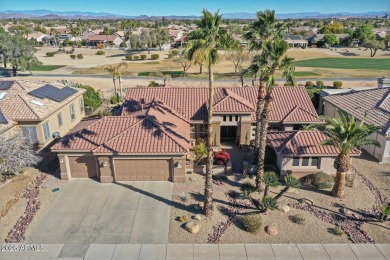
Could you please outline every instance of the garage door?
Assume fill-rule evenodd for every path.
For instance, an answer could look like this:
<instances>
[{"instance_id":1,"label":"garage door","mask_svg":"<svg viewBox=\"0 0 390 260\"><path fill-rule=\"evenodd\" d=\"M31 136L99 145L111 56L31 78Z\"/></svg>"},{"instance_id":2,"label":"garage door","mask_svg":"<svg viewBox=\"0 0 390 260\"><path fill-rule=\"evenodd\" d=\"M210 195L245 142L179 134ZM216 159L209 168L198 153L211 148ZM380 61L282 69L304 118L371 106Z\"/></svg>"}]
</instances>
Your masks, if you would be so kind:
<instances>
[{"instance_id":1,"label":"garage door","mask_svg":"<svg viewBox=\"0 0 390 260\"><path fill-rule=\"evenodd\" d=\"M126 159L114 159L115 173L115 177L116 181L149 181L147 180L156 181L166 181L170 180L170 173L169 160L141 159L134 160Z\"/></svg>"},{"instance_id":2,"label":"garage door","mask_svg":"<svg viewBox=\"0 0 390 260\"><path fill-rule=\"evenodd\" d=\"M71 178L96 178L97 176L97 170L96 157L94 156L79 156L77 157L68 157L71 176Z\"/></svg>"}]
</instances>

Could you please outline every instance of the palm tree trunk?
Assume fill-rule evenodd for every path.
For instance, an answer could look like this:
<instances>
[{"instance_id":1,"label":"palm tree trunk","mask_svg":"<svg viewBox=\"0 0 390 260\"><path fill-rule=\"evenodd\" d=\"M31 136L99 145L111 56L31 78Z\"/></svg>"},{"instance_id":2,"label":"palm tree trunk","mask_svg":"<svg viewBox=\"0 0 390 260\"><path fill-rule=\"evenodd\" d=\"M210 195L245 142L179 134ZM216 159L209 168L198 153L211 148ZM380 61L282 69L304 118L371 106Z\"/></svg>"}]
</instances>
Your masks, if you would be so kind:
<instances>
[{"instance_id":1,"label":"palm tree trunk","mask_svg":"<svg viewBox=\"0 0 390 260\"><path fill-rule=\"evenodd\" d=\"M269 187L270 186L266 185L264 191L263 198L267 196L269 192Z\"/></svg>"},{"instance_id":2,"label":"palm tree trunk","mask_svg":"<svg viewBox=\"0 0 390 260\"><path fill-rule=\"evenodd\" d=\"M113 77L114 90L114 94L117 98L117 93L116 82L116 78L114 75Z\"/></svg>"},{"instance_id":3,"label":"palm tree trunk","mask_svg":"<svg viewBox=\"0 0 390 260\"><path fill-rule=\"evenodd\" d=\"M200 69L199 74L202 74L203 68L203 64L201 64L199 65Z\"/></svg>"},{"instance_id":4,"label":"palm tree trunk","mask_svg":"<svg viewBox=\"0 0 390 260\"><path fill-rule=\"evenodd\" d=\"M288 186L286 187L277 194L274 199L277 200L291 188Z\"/></svg>"},{"instance_id":5,"label":"palm tree trunk","mask_svg":"<svg viewBox=\"0 0 390 260\"><path fill-rule=\"evenodd\" d=\"M208 148L207 158L206 173L205 179L204 202L204 216L208 217L212 216L213 210L213 204L212 200L213 190L212 184L213 160L213 142L212 119L213 97L214 94L213 81L213 74L212 65L210 64L208 65L209 73L209 95L208 118L208 140L207 144Z\"/></svg>"},{"instance_id":6,"label":"palm tree trunk","mask_svg":"<svg viewBox=\"0 0 390 260\"><path fill-rule=\"evenodd\" d=\"M120 93L120 97L122 98L123 93L122 84L122 80L120 74L118 78L119 79Z\"/></svg>"},{"instance_id":7,"label":"palm tree trunk","mask_svg":"<svg viewBox=\"0 0 390 260\"><path fill-rule=\"evenodd\" d=\"M264 97L265 93L265 86L261 83L259 90L259 94L256 115L256 122L255 149L256 153L255 156L257 164L256 184L256 188L259 192L261 188L261 180L264 170L264 159L265 155L266 139L268 124L268 117L266 113L266 106L270 106L269 101L267 105L266 97Z\"/></svg>"},{"instance_id":8,"label":"palm tree trunk","mask_svg":"<svg viewBox=\"0 0 390 260\"><path fill-rule=\"evenodd\" d=\"M345 193L346 175L350 168L350 158L349 154L339 154L336 158L334 163L334 167L335 167L337 171L334 185L332 189L332 195L338 198L343 198L345 195Z\"/></svg>"}]
</instances>

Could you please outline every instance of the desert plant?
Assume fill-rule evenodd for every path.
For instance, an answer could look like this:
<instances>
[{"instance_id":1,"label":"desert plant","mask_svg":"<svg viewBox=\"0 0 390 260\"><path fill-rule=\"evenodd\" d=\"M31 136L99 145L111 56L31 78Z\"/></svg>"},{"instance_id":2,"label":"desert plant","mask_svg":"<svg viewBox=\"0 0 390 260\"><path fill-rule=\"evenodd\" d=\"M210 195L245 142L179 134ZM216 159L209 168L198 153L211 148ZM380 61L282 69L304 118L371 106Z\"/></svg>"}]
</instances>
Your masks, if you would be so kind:
<instances>
[{"instance_id":1,"label":"desert plant","mask_svg":"<svg viewBox=\"0 0 390 260\"><path fill-rule=\"evenodd\" d=\"M150 81L150 84L149 82L148 87L159 87L160 85L160 84L154 81Z\"/></svg>"},{"instance_id":2,"label":"desert plant","mask_svg":"<svg viewBox=\"0 0 390 260\"><path fill-rule=\"evenodd\" d=\"M337 227L332 228L331 231L334 235L341 236L345 235L345 233L341 228L336 226Z\"/></svg>"},{"instance_id":3,"label":"desert plant","mask_svg":"<svg viewBox=\"0 0 390 260\"><path fill-rule=\"evenodd\" d=\"M305 220L305 218L301 215L297 214L295 215L291 215L288 217L291 222L298 224L304 224Z\"/></svg>"},{"instance_id":4,"label":"desert plant","mask_svg":"<svg viewBox=\"0 0 390 260\"><path fill-rule=\"evenodd\" d=\"M179 53L179 51L177 50L172 50L171 53L173 56L177 56Z\"/></svg>"},{"instance_id":5,"label":"desert plant","mask_svg":"<svg viewBox=\"0 0 390 260\"><path fill-rule=\"evenodd\" d=\"M147 55L145 54L141 54L140 56L140 60L146 60Z\"/></svg>"},{"instance_id":6,"label":"desert plant","mask_svg":"<svg viewBox=\"0 0 390 260\"><path fill-rule=\"evenodd\" d=\"M125 58L127 60L133 60L133 56L131 55L126 55Z\"/></svg>"},{"instance_id":7,"label":"desert plant","mask_svg":"<svg viewBox=\"0 0 390 260\"><path fill-rule=\"evenodd\" d=\"M255 234L259 232L262 225L262 220L260 215L256 214L249 214L242 217L241 220L244 230L252 234Z\"/></svg>"},{"instance_id":8,"label":"desert plant","mask_svg":"<svg viewBox=\"0 0 390 260\"><path fill-rule=\"evenodd\" d=\"M179 219L180 222L185 222L189 221L189 219L188 215L182 215Z\"/></svg>"},{"instance_id":9,"label":"desert plant","mask_svg":"<svg viewBox=\"0 0 390 260\"><path fill-rule=\"evenodd\" d=\"M175 56L173 54L169 53L167 56L168 59L171 59Z\"/></svg>"},{"instance_id":10,"label":"desert plant","mask_svg":"<svg viewBox=\"0 0 390 260\"><path fill-rule=\"evenodd\" d=\"M337 89L340 89L342 86L342 82L340 81L334 81L333 83L333 87Z\"/></svg>"},{"instance_id":11,"label":"desert plant","mask_svg":"<svg viewBox=\"0 0 390 260\"><path fill-rule=\"evenodd\" d=\"M334 178L330 175L324 172L319 172L315 174L314 173L313 179L312 177L311 184L317 189L324 189L333 187L334 183Z\"/></svg>"},{"instance_id":12,"label":"desert plant","mask_svg":"<svg viewBox=\"0 0 390 260\"><path fill-rule=\"evenodd\" d=\"M307 81L305 84L305 87L310 88L312 88L314 85L315 84L311 81Z\"/></svg>"},{"instance_id":13,"label":"desert plant","mask_svg":"<svg viewBox=\"0 0 390 260\"><path fill-rule=\"evenodd\" d=\"M103 55L106 53L102 50L98 50L96 53L96 55Z\"/></svg>"},{"instance_id":14,"label":"desert plant","mask_svg":"<svg viewBox=\"0 0 390 260\"><path fill-rule=\"evenodd\" d=\"M277 200L285 193L290 189L292 188L296 188L300 187L300 181L296 179L296 178L291 175L288 175L284 177L287 186L283 189L276 195L274 199Z\"/></svg>"},{"instance_id":15,"label":"desert plant","mask_svg":"<svg viewBox=\"0 0 390 260\"><path fill-rule=\"evenodd\" d=\"M127 48L127 43L125 42L121 42L119 46L122 48Z\"/></svg>"},{"instance_id":16,"label":"desert plant","mask_svg":"<svg viewBox=\"0 0 390 260\"><path fill-rule=\"evenodd\" d=\"M117 96L116 95L112 95L114 96L111 96L110 101L111 104L117 104L118 102L119 101Z\"/></svg>"},{"instance_id":17,"label":"desert plant","mask_svg":"<svg viewBox=\"0 0 390 260\"><path fill-rule=\"evenodd\" d=\"M386 221L390 219L390 204L386 205L384 205L381 209L381 221Z\"/></svg>"},{"instance_id":18,"label":"desert plant","mask_svg":"<svg viewBox=\"0 0 390 260\"><path fill-rule=\"evenodd\" d=\"M46 55L46 57L52 57L57 53L55 52L47 52Z\"/></svg>"},{"instance_id":19,"label":"desert plant","mask_svg":"<svg viewBox=\"0 0 390 260\"><path fill-rule=\"evenodd\" d=\"M192 148L195 155L196 164L205 156L207 155L207 149L205 141L201 141L203 142L200 142Z\"/></svg>"},{"instance_id":20,"label":"desert plant","mask_svg":"<svg viewBox=\"0 0 390 260\"><path fill-rule=\"evenodd\" d=\"M77 59L83 59L83 55L81 54L77 54Z\"/></svg>"},{"instance_id":21,"label":"desert plant","mask_svg":"<svg viewBox=\"0 0 390 260\"><path fill-rule=\"evenodd\" d=\"M134 55L133 58L134 62L135 61L139 60L139 56L138 55Z\"/></svg>"},{"instance_id":22,"label":"desert plant","mask_svg":"<svg viewBox=\"0 0 390 260\"><path fill-rule=\"evenodd\" d=\"M250 182L246 182L241 184L241 193L244 198L249 198L249 197L252 193L256 191L256 189L255 185Z\"/></svg>"},{"instance_id":23,"label":"desert plant","mask_svg":"<svg viewBox=\"0 0 390 260\"><path fill-rule=\"evenodd\" d=\"M319 88L324 88L324 82L320 80L319 80L317 81L316 82L316 87Z\"/></svg>"},{"instance_id":24,"label":"desert plant","mask_svg":"<svg viewBox=\"0 0 390 260\"><path fill-rule=\"evenodd\" d=\"M265 213L269 210L275 210L277 207L277 201L276 199L271 197L272 196L266 196L262 198L260 206L263 213Z\"/></svg>"},{"instance_id":25,"label":"desert plant","mask_svg":"<svg viewBox=\"0 0 390 260\"><path fill-rule=\"evenodd\" d=\"M76 59L76 55L73 54L71 55L70 56L71 59Z\"/></svg>"},{"instance_id":26,"label":"desert plant","mask_svg":"<svg viewBox=\"0 0 390 260\"><path fill-rule=\"evenodd\" d=\"M159 54L152 54L151 57L152 60L158 60L159 58Z\"/></svg>"},{"instance_id":27,"label":"desert plant","mask_svg":"<svg viewBox=\"0 0 390 260\"><path fill-rule=\"evenodd\" d=\"M263 173L262 181L263 181L265 186L264 193L263 197L266 197L268 195L269 187L275 187L279 185L279 178L275 172L271 171L267 171Z\"/></svg>"}]
</instances>

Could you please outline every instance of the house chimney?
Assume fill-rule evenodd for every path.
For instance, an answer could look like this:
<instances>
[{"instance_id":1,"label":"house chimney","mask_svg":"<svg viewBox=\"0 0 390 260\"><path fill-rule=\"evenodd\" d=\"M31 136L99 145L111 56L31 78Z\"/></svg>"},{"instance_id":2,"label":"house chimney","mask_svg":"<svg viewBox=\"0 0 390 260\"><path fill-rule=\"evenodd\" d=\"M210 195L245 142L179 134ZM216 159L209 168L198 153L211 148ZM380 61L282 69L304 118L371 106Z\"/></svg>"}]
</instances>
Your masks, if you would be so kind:
<instances>
[{"instance_id":1,"label":"house chimney","mask_svg":"<svg viewBox=\"0 0 390 260\"><path fill-rule=\"evenodd\" d=\"M383 76L382 78L378 78L378 87L379 89L386 88L390 88L390 77L388 76Z\"/></svg>"}]
</instances>

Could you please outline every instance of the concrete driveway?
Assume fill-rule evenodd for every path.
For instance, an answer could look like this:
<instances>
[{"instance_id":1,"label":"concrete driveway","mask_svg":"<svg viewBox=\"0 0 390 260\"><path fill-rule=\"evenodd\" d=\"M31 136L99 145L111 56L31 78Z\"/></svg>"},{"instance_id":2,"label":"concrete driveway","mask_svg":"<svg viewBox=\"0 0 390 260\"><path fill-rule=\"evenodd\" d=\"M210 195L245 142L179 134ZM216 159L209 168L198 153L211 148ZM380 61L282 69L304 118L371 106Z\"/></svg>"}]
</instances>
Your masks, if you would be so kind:
<instances>
[{"instance_id":1,"label":"concrete driveway","mask_svg":"<svg viewBox=\"0 0 390 260\"><path fill-rule=\"evenodd\" d=\"M102 184L90 179L73 179L68 182L55 199L48 209L46 213L39 221L25 242L30 243L50 244L63 243L141 243L168 243L169 223L172 200L173 183L169 182L123 182L111 184Z\"/></svg>"}]
</instances>

